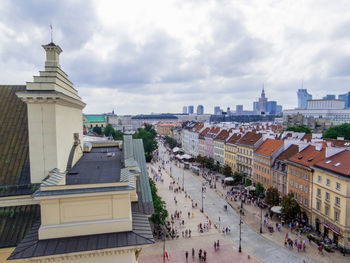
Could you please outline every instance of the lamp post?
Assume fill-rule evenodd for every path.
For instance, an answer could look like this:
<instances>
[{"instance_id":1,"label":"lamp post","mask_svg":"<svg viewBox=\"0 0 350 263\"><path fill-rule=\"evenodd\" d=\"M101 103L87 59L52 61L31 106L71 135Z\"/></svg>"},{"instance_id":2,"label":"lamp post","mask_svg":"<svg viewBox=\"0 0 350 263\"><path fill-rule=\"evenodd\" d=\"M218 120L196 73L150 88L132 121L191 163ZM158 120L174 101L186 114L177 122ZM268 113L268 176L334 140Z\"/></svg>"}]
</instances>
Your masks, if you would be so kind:
<instances>
[{"instance_id":1,"label":"lamp post","mask_svg":"<svg viewBox=\"0 0 350 263\"><path fill-rule=\"evenodd\" d=\"M163 263L165 263L165 241L166 235L165 228L166 227L162 226L163 232Z\"/></svg>"},{"instance_id":2,"label":"lamp post","mask_svg":"<svg viewBox=\"0 0 350 263\"><path fill-rule=\"evenodd\" d=\"M240 233L239 231L239 250L238 250L241 254L241 231L242 219L241 221L242 208L240 210L240 216L239 229ZM241 202L241 207L242 207L242 203Z\"/></svg>"},{"instance_id":3,"label":"lamp post","mask_svg":"<svg viewBox=\"0 0 350 263\"><path fill-rule=\"evenodd\" d=\"M185 165L184 163L183 172L183 184L182 189L184 192L184 175Z\"/></svg>"},{"instance_id":4,"label":"lamp post","mask_svg":"<svg viewBox=\"0 0 350 263\"><path fill-rule=\"evenodd\" d=\"M261 218L260 223L260 234L264 233L262 231L262 205L263 204L259 203L261 211L260 216L260 220Z\"/></svg>"},{"instance_id":5,"label":"lamp post","mask_svg":"<svg viewBox=\"0 0 350 263\"><path fill-rule=\"evenodd\" d=\"M203 199L204 187L202 184L202 207L201 212L203 213L204 212Z\"/></svg>"}]
</instances>

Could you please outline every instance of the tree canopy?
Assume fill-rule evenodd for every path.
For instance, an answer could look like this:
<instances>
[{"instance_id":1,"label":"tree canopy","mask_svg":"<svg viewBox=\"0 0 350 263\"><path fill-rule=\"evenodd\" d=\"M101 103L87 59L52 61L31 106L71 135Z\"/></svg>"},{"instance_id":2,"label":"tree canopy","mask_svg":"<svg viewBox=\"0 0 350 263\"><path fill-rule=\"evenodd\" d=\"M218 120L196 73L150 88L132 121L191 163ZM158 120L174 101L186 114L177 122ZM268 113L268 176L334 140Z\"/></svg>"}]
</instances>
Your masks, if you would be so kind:
<instances>
[{"instance_id":1,"label":"tree canopy","mask_svg":"<svg viewBox=\"0 0 350 263\"><path fill-rule=\"evenodd\" d=\"M171 136L165 136L165 140L167 144L168 144L171 149L172 149L177 146L178 146L178 144L175 139L170 137Z\"/></svg>"},{"instance_id":2,"label":"tree canopy","mask_svg":"<svg viewBox=\"0 0 350 263\"><path fill-rule=\"evenodd\" d=\"M223 175L226 177L231 177L233 174L231 167L229 165L225 164L223 168Z\"/></svg>"},{"instance_id":3,"label":"tree canopy","mask_svg":"<svg viewBox=\"0 0 350 263\"><path fill-rule=\"evenodd\" d=\"M168 211L165 208L165 203L159 195L158 197L156 186L154 182L150 177L149 179L152 196L154 209L154 214L150 217L150 221L157 225L165 225L165 221L168 215Z\"/></svg>"},{"instance_id":4,"label":"tree canopy","mask_svg":"<svg viewBox=\"0 0 350 263\"><path fill-rule=\"evenodd\" d=\"M266 204L273 206L276 206L280 204L280 196L278 190L275 188L271 187L267 189L265 200Z\"/></svg>"},{"instance_id":5,"label":"tree canopy","mask_svg":"<svg viewBox=\"0 0 350 263\"><path fill-rule=\"evenodd\" d=\"M102 135L102 131L101 127L93 127L92 131L97 134L100 135Z\"/></svg>"},{"instance_id":6,"label":"tree canopy","mask_svg":"<svg viewBox=\"0 0 350 263\"><path fill-rule=\"evenodd\" d=\"M328 129L327 130L323 135L324 138L337 139L337 137L344 137L344 139L349 140L350 140L350 123L344 123L344 124L331 127Z\"/></svg>"},{"instance_id":7,"label":"tree canopy","mask_svg":"<svg viewBox=\"0 0 350 263\"><path fill-rule=\"evenodd\" d=\"M259 196L263 194L265 190L263 186L260 182L258 182L255 187L255 193L258 197Z\"/></svg>"},{"instance_id":8,"label":"tree canopy","mask_svg":"<svg viewBox=\"0 0 350 263\"><path fill-rule=\"evenodd\" d=\"M133 135L133 138L138 139L142 139L143 141L144 148L146 161L149 162L152 160L152 152L158 148L158 145L156 139L156 132L151 125L146 124L145 127L146 128L139 128L137 132Z\"/></svg>"},{"instance_id":9,"label":"tree canopy","mask_svg":"<svg viewBox=\"0 0 350 263\"><path fill-rule=\"evenodd\" d=\"M297 201L294 198L294 197L293 193L289 193L289 194L282 197L282 203L281 201L282 210L281 208L282 214L286 215L289 220L295 219L300 213L301 210L299 205Z\"/></svg>"},{"instance_id":10,"label":"tree canopy","mask_svg":"<svg viewBox=\"0 0 350 263\"><path fill-rule=\"evenodd\" d=\"M289 127L285 130L288 131L301 132L305 132L306 134L310 134L313 132L306 126L301 125L297 126Z\"/></svg>"}]
</instances>

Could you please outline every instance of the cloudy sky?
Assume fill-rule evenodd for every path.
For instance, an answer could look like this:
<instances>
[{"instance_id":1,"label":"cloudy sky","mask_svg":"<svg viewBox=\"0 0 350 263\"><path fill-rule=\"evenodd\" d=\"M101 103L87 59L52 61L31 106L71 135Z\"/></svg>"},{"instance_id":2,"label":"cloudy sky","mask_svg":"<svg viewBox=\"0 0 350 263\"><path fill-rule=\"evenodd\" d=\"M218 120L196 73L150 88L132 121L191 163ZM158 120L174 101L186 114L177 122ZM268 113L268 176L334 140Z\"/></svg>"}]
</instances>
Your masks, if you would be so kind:
<instances>
[{"instance_id":1,"label":"cloudy sky","mask_svg":"<svg viewBox=\"0 0 350 263\"><path fill-rule=\"evenodd\" d=\"M304 86L316 99L328 94L340 94L350 91L350 0L304 0L146 0L95 1L63 0L58 1L12 0L1 0L0 9L0 84L23 84L43 69L45 56L41 45L50 42L50 22L54 28L54 42L63 49L60 59L62 69L67 73L87 105L84 113L101 113L115 109L117 114L130 114L160 112L180 112L183 105L204 105L206 113L212 113L215 105L234 108L236 104L243 104L245 109L251 109L253 100L259 98L263 82L267 97L271 100L276 100L286 108L291 108L297 105L296 92L303 80Z\"/></svg>"}]
</instances>

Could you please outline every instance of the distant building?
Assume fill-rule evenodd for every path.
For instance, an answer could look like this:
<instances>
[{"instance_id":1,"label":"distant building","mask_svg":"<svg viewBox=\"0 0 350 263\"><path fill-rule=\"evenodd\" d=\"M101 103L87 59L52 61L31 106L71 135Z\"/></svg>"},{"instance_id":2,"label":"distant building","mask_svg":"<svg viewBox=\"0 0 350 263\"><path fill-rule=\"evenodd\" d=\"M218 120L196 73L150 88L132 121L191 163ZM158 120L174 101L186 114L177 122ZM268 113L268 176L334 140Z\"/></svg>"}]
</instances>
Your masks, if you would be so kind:
<instances>
[{"instance_id":1,"label":"distant building","mask_svg":"<svg viewBox=\"0 0 350 263\"><path fill-rule=\"evenodd\" d=\"M276 114L281 114L283 110L283 109L282 105L277 105L276 108Z\"/></svg>"},{"instance_id":2,"label":"distant building","mask_svg":"<svg viewBox=\"0 0 350 263\"><path fill-rule=\"evenodd\" d=\"M277 102L275 101L268 101L267 103L267 107L266 111L268 114L275 115L277 111Z\"/></svg>"},{"instance_id":3,"label":"distant building","mask_svg":"<svg viewBox=\"0 0 350 263\"><path fill-rule=\"evenodd\" d=\"M334 99L336 99L336 96L332 94L328 94L322 98L325 100Z\"/></svg>"},{"instance_id":4,"label":"distant building","mask_svg":"<svg viewBox=\"0 0 350 263\"><path fill-rule=\"evenodd\" d=\"M107 123L106 120L106 116L103 114L84 114L83 117L83 124L84 128L92 129L92 128L96 127L100 127L102 128L106 127Z\"/></svg>"},{"instance_id":5,"label":"distant building","mask_svg":"<svg viewBox=\"0 0 350 263\"><path fill-rule=\"evenodd\" d=\"M298 108L301 109L306 109L308 100L312 100L312 95L307 92L307 89L298 89L297 95L298 99Z\"/></svg>"},{"instance_id":6,"label":"distant building","mask_svg":"<svg viewBox=\"0 0 350 263\"><path fill-rule=\"evenodd\" d=\"M227 115L231 115L231 112L230 107L227 107L226 115L227 113Z\"/></svg>"},{"instance_id":7,"label":"distant building","mask_svg":"<svg viewBox=\"0 0 350 263\"><path fill-rule=\"evenodd\" d=\"M338 99L340 100L344 100L345 104L345 107L348 108L350 107L350 92L344 94L338 95Z\"/></svg>"},{"instance_id":8,"label":"distant building","mask_svg":"<svg viewBox=\"0 0 350 263\"><path fill-rule=\"evenodd\" d=\"M160 135L168 136L172 135L171 134L172 129L179 125L178 123L174 122L158 122L156 126L157 133Z\"/></svg>"},{"instance_id":9,"label":"distant building","mask_svg":"<svg viewBox=\"0 0 350 263\"><path fill-rule=\"evenodd\" d=\"M197 108L197 115L203 115L204 113L204 109L203 105L198 105Z\"/></svg>"},{"instance_id":10,"label":"distant building","mask_svg":"<svg viewBox=\"0 0 350 263\"><path fill-rule=\"evenodd\" d=\"M188 112L189 114L193 114L194 112L194 107L195 106L192 105L188 106Z\"/></svg>"},{"instance_id":11,"label":"distant building","mask_svg":"<svg viewBox=\"0 0 350 263\"><path fill-rule=\"evenodd\" d=\"M222 113L222 109L221 111L220 106L215 106L214 109L214 115L221 115Z\"/></svg>"},{"instance_id":12,"label":"distant building","mask_svg":"<svg viewBox=\"0 0 350 263\"><path fill-rule=\"evenodd\" d=\"M258 112L259 106L259 105L258 101L254 101L253 104L253 110L254 112Z\"/></svg>"},{"instance_id":13,"label":"distant building","mask_svg":"<svg viewBox=\"0 0 350 263\"><path fill-rule=\"evenodd\" d=\"M243 105L236 105L236 114L239 114L243 112Z\"/></svg>"},{"instance_id":14,"label":"distant building","mask_svg":"<svg viewBox=\"0 0 350 263\"><path fill-rule=\"evenodd\" d=\"M188 113L187 110L187 106L183 106L183 108L182 113L187 114Z\"/></svg>"},{"instance_id":15,"label":"distant building","mask_svg":"<svg viewBox=\"0 0 350 263\"><path fill-rule=\"evenodd\" d=\"M286 129L289 127L301 126L305 126L309 127L312 132L315 133L322 133L332 126L332 121L328 118L321 118L307 117L302 114L298 113L298 114L287 115L283 115L283 128Z\"/></svg>"},{"instance_id":16,"label":"distant building","mask_svg":"<svg viewBox=\"0 0 350 263\"><path fill-rule=\"evenodd\" d=\"M267 104L268 100L265 96L264 87L262 90L261 96L258 101L258 108L259 106L258 110L261 112L259 113L266 113L267 111Z\"/></svg>"}]
</instances>

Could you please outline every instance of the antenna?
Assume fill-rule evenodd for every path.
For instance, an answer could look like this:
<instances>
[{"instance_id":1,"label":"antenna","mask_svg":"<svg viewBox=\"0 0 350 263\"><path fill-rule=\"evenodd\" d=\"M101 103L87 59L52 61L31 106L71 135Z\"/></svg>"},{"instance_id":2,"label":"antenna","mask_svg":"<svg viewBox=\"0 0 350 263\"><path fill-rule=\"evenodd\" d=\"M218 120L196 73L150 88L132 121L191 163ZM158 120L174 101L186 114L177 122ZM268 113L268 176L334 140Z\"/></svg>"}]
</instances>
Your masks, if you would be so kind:
<instances>
[{"instance_id":1,"label":"antenna","mask_svg":"<svg viewBox=\"0 0 350 263\"><path fill-rule=\"evenodd\" d=\"M53 29L52 24L50 24L50 28L51 38L51 43L53 43Z\"/></svg>"}]
</instances>

